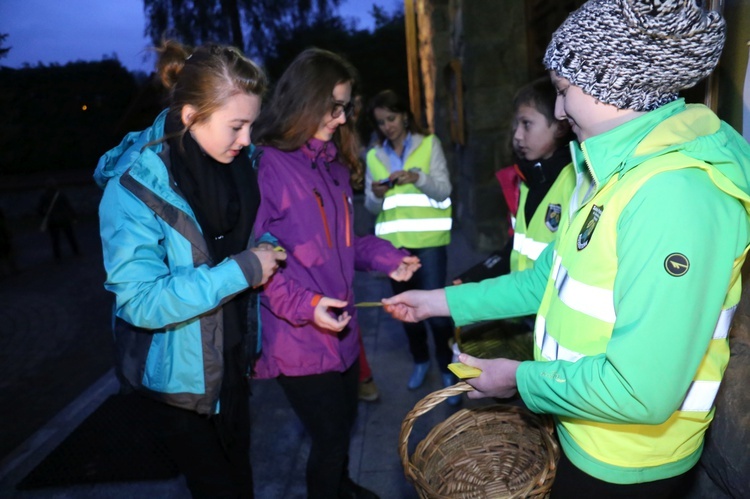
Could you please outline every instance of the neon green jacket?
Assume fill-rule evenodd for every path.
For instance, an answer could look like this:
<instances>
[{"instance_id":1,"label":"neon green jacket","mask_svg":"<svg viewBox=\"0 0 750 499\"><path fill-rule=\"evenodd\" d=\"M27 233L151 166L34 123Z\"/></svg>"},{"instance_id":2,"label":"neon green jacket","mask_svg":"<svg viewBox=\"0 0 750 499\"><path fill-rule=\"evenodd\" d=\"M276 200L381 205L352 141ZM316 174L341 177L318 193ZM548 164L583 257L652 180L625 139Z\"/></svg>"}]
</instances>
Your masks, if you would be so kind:
<instances>
[{"instance_id":1,"label":"neon green jacket","mask_svg":"<svg viewBox=\"0 0 750 499\"><path fill-rule=\"evenodd\" d=\"M579 216L588 217L588 208L608 183L615 182L650 159L673 151L706 163L710 173L689 166L656 174L641 186L619 213L614 241L596 247L609 247L609 258L616 262L611 304L603 304L615 313L610 335L598 352L574 360L532 361L521 363L516 375L519 392L531 411L556 415L563 451L578 467L595 477L614 483L636 483L675 476L695 465L703 447L685 456L676 447L673 459L652 465L602 462L572 441L560 419L576 424L659 425L668 421L680 408L717 325L717 314L729 296L732 279L737 277L750 239L750 147L743 138L703 106L688 106L680 99L584 142L573 154L579 178L565 229ZM457 325L538 312L546 292L557 292L549 283L557 277L555 250L550 244L532 269L476 284L468 284L446 289L448 304ZM689 271L678 278L666 271L667 257L676 252L689 256ZM595 229L587 234L561 232L558 242L577 244L607 233ZM717 187L717 183L737 187L732 196ZM567 324L547 324L550 329L565 330ZM623 459L627 460L628 445L622 442ZM575 334L587 335L590 331L578 329ZM666 437L677 443L679 434ZM686 442L695 435L683 435Z\"/></svg>"}]
</instances>

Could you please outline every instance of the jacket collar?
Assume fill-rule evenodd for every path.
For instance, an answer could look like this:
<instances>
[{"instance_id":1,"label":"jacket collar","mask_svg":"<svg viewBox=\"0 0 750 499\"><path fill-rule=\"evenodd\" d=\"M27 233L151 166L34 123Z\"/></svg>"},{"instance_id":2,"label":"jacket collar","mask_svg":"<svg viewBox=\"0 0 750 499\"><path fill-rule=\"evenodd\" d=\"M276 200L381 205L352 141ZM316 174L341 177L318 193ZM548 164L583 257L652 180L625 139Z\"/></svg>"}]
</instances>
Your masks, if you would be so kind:
<instances>
[{"instance_id":1,"label":"jacket collar","mask_svg":"<svg viewBox=\"0 0 750 499\"><path fill-rule=\"evenodd\" d=\"M576 141L572 142L571 151L577 173L587 172L594 182L597 190L607 183L614 174L622 174L640 162L627 161L633 156L634 152L639 145L653 130L659 124L671 116L684 111L686 107L683 99L678 99L619 126L607 132L588 139L581 144Z\"/></svg>"},{"instance_id":2,"label":"jacket collar","mask_svg":"<svg viewBox=\"0 0 750 499\"><path fill-rule=\"evenodd\" d=\"M331 162L337 157L337 148L333 141L323 141L313 137L306 142L301 148L304 154L314 162L320 159L327 162Z\"/></svg>"}]
</instances>

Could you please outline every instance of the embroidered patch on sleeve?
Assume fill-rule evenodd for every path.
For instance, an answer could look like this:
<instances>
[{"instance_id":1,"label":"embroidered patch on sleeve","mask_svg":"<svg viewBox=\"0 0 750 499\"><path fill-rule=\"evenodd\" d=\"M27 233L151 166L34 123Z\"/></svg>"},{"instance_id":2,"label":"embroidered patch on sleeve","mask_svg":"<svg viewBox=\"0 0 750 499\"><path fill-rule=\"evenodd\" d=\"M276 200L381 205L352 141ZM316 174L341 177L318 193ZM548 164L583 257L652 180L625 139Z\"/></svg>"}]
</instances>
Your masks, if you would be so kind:
<instances>
[{"instance_id":1,"label":"embroidered patch on sleeve","mask_svg":"<svg viewBox=\"0 0 750 499\"><path fill-rule=\"evenodd\" d=\"M675 277L680 277L686 274L689 269L690 264L688 258L684 255L680 253L672 253L665 258L664 267L667 273Z\"/></svg>"}]
</instances>

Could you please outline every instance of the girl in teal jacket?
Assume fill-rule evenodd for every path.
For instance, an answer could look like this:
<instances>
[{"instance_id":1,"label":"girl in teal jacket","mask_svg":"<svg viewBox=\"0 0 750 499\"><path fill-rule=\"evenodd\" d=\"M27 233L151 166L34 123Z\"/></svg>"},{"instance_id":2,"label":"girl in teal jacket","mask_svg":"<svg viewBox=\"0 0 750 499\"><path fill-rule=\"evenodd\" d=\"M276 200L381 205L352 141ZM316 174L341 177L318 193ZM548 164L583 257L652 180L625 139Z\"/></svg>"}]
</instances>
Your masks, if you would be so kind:
<instances>
[{"instance_id":1,"label":"girl in teal jacket","mask_svg":"<svg viewBox=\"0 0 750 499\"><path fill-rule=\"evenodd\" d=\"M578 140L572 149L578 180L567 219L563 221L557 239L541 255L533 269L490 280L429 292L404 294L385 300L389 312L403 320L422 320L425 316L451 315L458 324L535 313L535 361L483 360L461 354L460 361L483 370L480 376L468 382L476 389L468 397L509 397L518 392L531 411L554 415L563 453L551 497L669 497L690 482L688 472L701 456L704 435L714 415L714 403L729 356L727 334L742 291L740 271L750 242L750 145L703 105L686 105L676 92L697 83L714 69L724 44L725 22L717 12L707 12L692 2L651 3L638 0L601 0L586 3L556 31L544 57L557 91L556 117L568 119Z\"/></svg>"},{"instance_id":2,"label":"girl in teal jacket","mask_svg":"<svg viewBox=\"0 0 750 499\"><path fill-rule=\"evenodd\" d=\"M187 481L193 495L204 497L253 497L249 454L249 373L257 348L259 331L256 288L266 282L285 256L267 243L257 248L252 228L259 201L257 181L251 158L250 129L258 113L266 78L260 69L235 49L214 45L193 50L170 41L161 48L158 64L161 79L170 90L170 105L147 130L128 134L121 144L101 157L94 179L104 189L99 215L107 289L115 294L114 327L116 370L124 392L137 392L131 397L146 414Z\"/></svg>"}]
</instances>

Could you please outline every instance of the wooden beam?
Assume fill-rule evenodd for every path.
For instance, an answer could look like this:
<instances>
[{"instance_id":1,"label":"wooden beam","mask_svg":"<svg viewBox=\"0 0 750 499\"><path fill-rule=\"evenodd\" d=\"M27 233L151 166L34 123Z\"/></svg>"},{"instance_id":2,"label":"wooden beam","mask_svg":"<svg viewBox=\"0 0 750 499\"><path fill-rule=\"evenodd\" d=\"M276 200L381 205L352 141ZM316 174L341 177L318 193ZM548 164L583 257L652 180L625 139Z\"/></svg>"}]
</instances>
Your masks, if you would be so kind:
<instances>
[{"instance_id":1,"label":"wooden beam","mask_svg":"<svg viewBox=\"0 0 750 499\"><path fill-rule=\"evenodd\" d=\"M418 50L419 50L416 19L415 0L404 0L405 27L406 39L408 82L410 104L413 116L417 124L422 125L421 108L421 93Z\"/></svg>"}]
</instances>

